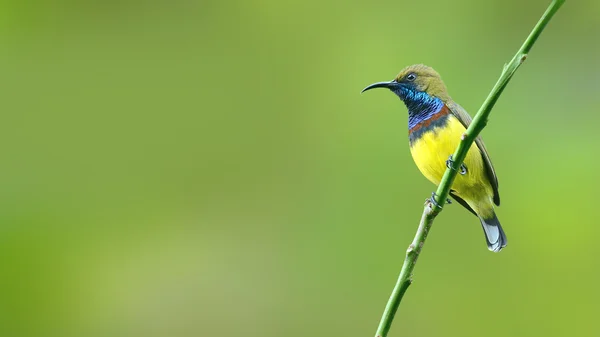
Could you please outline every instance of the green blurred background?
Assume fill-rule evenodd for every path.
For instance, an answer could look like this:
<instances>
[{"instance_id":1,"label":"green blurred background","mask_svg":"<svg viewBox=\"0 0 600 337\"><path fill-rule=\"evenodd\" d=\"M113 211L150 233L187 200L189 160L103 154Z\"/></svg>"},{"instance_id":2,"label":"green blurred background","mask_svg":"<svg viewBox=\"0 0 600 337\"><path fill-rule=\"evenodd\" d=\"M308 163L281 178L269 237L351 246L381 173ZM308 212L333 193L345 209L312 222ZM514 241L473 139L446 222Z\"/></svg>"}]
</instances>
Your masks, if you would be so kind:
<instances>
[{"instance_id":1,"label":"green blurred background","mask_svg":"<svg viewBox=\"0 0 600 337\"><path fill-rule=\"evenodd\" d=\"M430 64L441 73L454 99L473 114L550 1L427 0L423 1L140 1L10 1L0 4L0 89L2 158L0 172L0 336L224 336L372 336L421 216L423 201L436 188L418 173L407 148L406 109L395 96L382 90L360 95L360 89L373 82L391 79L404 66L415 63ZM390 336L599 336L597 318L600 308L597 198L600 152L598 94L600 87L600 1L569 1L556 15L499 101L483 134L499 175L503 205L497 210L510 242L500 255L488 252L478 220L455 203L438 218L416 270L415 279L400 308Z\"/></svg>"}]
</instances>

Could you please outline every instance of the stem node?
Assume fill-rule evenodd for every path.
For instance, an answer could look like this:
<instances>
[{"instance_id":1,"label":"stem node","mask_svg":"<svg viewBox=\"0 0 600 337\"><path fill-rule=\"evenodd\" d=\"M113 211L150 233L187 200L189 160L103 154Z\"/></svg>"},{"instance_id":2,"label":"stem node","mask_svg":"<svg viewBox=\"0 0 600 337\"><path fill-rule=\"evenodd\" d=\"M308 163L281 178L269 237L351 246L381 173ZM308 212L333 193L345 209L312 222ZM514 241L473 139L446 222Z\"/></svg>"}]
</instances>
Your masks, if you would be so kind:
<instances>
[{"instance_id":1,"label":"stem node","mask_svg":"<svg viewBox=\"0 0 600 337\"><path fill-rule=\"evenodd\" d=\"M520 63L522 63L526 60L527 56L527 54L524 54L521 56Z\"/></svg>"}]
</instances>

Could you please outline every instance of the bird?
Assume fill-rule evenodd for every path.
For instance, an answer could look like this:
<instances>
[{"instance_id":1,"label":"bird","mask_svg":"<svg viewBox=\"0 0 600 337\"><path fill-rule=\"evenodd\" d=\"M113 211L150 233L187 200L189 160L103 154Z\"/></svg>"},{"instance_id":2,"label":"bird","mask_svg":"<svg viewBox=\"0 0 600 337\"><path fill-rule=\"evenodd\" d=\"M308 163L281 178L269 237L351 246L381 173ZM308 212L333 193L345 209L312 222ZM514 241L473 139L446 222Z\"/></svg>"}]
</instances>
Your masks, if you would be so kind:
<instances>
[{"instance_id":1,"label":"bird","mask_svg":"<svg viewBox=\"0 0 600 337\"><path fill-rule=\"evenodd\" d=\"M431 182L438 186L448 166L453 167L452 156L466 130L472 121L471 116L449 96L447 89L439 74L431 67L421 64L405 67L392 81L378 82L367 86L362 92L377 88L387 88L399 97L404 103L408 111L408 134L410 151L413 159L420 172ZM494 205L500 206L497 176L488 152L481 137L477 137L469 150L450 190L450 196L468 210L479 218L486 238L488 250L499 253L507 244L507 238L495 213ZM430 200L437 206L435 191Z\"/></svg>"}]
</instances>

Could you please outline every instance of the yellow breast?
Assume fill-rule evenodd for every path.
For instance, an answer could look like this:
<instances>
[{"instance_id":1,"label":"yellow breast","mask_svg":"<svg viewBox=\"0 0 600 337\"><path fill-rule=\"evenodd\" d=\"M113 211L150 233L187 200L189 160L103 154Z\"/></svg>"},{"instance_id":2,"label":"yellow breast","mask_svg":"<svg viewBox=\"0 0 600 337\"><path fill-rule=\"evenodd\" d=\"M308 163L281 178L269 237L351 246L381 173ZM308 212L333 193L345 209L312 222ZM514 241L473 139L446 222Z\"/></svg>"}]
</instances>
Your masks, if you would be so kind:
<instances>
[{"instance_id":1,"label":"yellow breast","mask_svg":"<svg viewBox=\"0 0 600 337\"><path fill-rule=\"evenodd\" d=\"M413 141L411 145L411 154L417 166L423 175L434 184L438 185L446 169L446 162L451 154L453 154L459 144L462 134L466 131L464 127L457 118L450 114L444 126L436 127L423 133L420 138ZM464 175L458 174L452 188L458 194L467 198L472 197L477 199L482 195L492 195L491 186L488 181L484 169L484 165L482 157L475 143L470 148L464 162L467 168L467 174Z\"/></svg>"}]
</instances>

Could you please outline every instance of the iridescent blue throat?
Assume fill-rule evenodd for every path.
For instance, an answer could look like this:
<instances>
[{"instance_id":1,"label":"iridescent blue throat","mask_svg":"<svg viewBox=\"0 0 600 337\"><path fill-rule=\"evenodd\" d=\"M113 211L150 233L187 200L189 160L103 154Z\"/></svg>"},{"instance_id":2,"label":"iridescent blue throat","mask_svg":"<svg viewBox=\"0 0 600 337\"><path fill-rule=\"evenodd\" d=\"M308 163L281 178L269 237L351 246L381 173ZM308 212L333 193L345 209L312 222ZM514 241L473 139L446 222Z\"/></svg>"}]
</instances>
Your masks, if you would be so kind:
<instances>
[{"instance_id":1,"label":"iridescent blue throat","mask_svg":"<svg viewBox=\"0 0 600 337\"><path fill-rule=\"evenodd\" d=\"M441 99L429 95L425 92L419 91L414 88L404 86L400 86L393 91L405 104L408 109L408 126L409 130L412 129L420 123L429 119L440 111L444 105Z\"/></svg>"}]
</instances>

